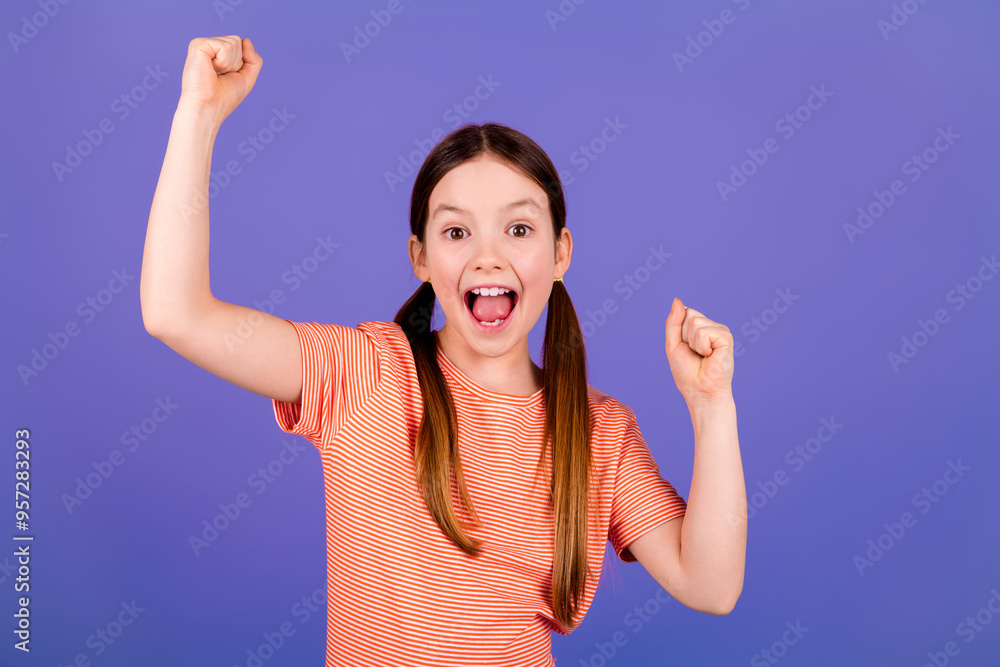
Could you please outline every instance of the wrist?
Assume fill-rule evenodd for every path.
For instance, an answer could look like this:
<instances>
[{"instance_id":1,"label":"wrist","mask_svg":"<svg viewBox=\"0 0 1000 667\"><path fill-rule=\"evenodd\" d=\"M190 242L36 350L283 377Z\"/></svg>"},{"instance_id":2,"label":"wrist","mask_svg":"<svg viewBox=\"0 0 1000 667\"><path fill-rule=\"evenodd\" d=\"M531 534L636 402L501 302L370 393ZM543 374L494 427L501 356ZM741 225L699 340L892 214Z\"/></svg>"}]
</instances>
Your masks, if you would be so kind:
<instances>
[{"instance_id":1,"label":"wrist","mask_svg":"<svg viewBox=\"0 0 1000 667\"><path fill-rule=\"evenodd\" d=\"M696 442L709 434L735 429L737 412L734 398L730 395L723 396L706 397L700 400L688 401L689 413L695 435Z\"/></svg>"},{"instance_id":2,"label":"wrist","mask_svg":"<svg viewBox=\"0 0 1000 667\"><path fill-rule=\"evenodd\" d=\"M685 400L690 412L704 412L717 411L721 409L726 409L736 404L732 391L728 390L723 392L712 394L701 394L689 396L685 396Z\"/></svg>"},{"instance_id":3,"label":"wrist","mask_svg":"<svg viewBox=\"0 0 1000 667\"><path fill-rule=\"evenodd\" d=\"M191 101L181 97L177 105L174 115L174 119L179 120L184 123L193 125L203 129L207 129L213 132L217 132L225 118L220 116L219 112L213 108L197 102Z\"/></svg>"}]
</instances>

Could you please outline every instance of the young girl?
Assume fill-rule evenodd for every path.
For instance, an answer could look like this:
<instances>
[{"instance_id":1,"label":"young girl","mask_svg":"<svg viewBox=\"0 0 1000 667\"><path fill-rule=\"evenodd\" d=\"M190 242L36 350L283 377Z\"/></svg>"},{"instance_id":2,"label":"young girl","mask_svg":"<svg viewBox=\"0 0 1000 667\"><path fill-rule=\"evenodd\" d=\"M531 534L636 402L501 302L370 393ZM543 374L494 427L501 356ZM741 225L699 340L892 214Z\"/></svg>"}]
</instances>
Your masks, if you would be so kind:
<instances>
[{"instance_id":1,"label":"young girl","mask_svg":"<svg viewBox=\"0 0 1000 667\"><path fill-rule=\"evenodd\" d=\"M209 289L207 188L212 146L220 124L251 91L263 62L249 40L230 36L191 40L166 155L150 213L141 277L142 312L147 330L177 352L219 376L271 399L279 428L309 439L320 451L325 480L328 562L327 665L552 665L551 630L567 635L580 623L594 598L608 540L623 562L640 562L670 594L694 610L728 614L742 590L746 534L746 501L731 385L733 358L730 331L675 300L666 321L666 353L676 384L687 401L695 431L695 459L689 506L660 474L629 407L588 385L583 336L563 278L573 251L561 185L553 163L535 142L513 129L495 123L462 125L434 146L416 177L411 200L409 252L415 274L424 282L390 322L368 321L354 327L287 320L215 299ZM531 362L527 337L547 305L542 368ZM236 347L227 344L227 335L250 322L254 332ZM438 331L430 328L436 299L447 321Z\"/></svg>"}]
</instances>

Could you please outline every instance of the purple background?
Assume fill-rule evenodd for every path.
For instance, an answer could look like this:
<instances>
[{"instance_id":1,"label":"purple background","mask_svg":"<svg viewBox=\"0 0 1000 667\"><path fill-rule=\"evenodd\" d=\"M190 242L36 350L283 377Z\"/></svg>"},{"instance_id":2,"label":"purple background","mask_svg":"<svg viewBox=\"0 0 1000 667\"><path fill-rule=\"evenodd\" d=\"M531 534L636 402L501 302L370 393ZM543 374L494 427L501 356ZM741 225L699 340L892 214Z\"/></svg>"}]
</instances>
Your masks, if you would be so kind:
<instances>
[{"instance_id":1,"label":"purple background","mask_svg":"<svg viewBox=\"0 0 1000 667\"><path fill-rule=\"evenodd\" d=\"M242 171L212 195L211 276L215 297L249 306L282 289L281 318L347 324L390 319L418 285L406 254L411 171L393 188L385 180L413 150L417 166L435 138L457 126L445 112L465 103L469 122L499 121L525 132L545 149L563 175L576 251L565 281L587 333L590 383L632 407L663 475L688 499L694 448L690 417L664 357L664 321L673 296L730 328L739 344L734 384L747 489L752 505L744 592L732 614L719 618L653 598L659 587L641 565L614 561L580 630L552 641L559 665L764 665L766 648L788 665L921 665L955 641L955 666L998 664L1000 609L997 338L1000 279L977 283L977 271L999 251L998 5L987 1L901 3L916 11L895 32L879 31L895 9L887 2L585 2L552 28L559 2L409 2L349 63L339 48L387 2L245 2L220 15L211 1L69 2L47 19L40 3L20 0L2 5L3 156L0 267L7 316L2 331L3 540L0 575L4 665L68 665L82 652L96 665L238 665L286 620L296 631L264 665L319 665L324 657L325 607L306 621L293 605L325 586L323 486L318 451L277 428L270 401L201 370L146 333L141 318L138 280L148 215L178 97L187 44L193 36L250 36L266 61L255 89L217 134L212 171L235 159ZM12 650L14 434L15 428L31 429L31 655ZM197 557L187 540L243 491L253 502ZM125 460L83 503L68 511L63 497L117 449ZM898 178L906 190L853 242L844 229ZM294 439L308 447L258 494L247 479ZM779 148L725 199L717 185L771 137ZM178 407L132 452L119 438L167 398ZM115 128L70 172L57 176L53 167L107 117ZM904 165L949 127L959 138L914 182ZM17 371L72 321L80 330L26 383ZM113 645L87 641L133 599L143 610ZM833 93L788 137L775 123L807 102L813 85ZM673 58L727 8L731 21L680 69ZM303 281L283 279L312 252L319 236L341 245ZM267 127L275 108L294 116L252 160L240 144ZM948 318L895 370L889 360L940 309ZM815 442L823 418L843 425L803 466L786 456ZM100 297L117 269L134 277L97 313L79 305ZM855 560L881 538L885 553L861 574ZM643 273L651 247L673 254L661 269ZM915 519L898 540L884 533L906 511ZM625 125L612 143L599 140L608 117ZM953 485L942 480L951 460L969 468ZM606 660L600 653L618 631L628 641ZM166 74L152 90L140 90L148 67ZM480 101L473 97L482 76L499 84ZM138 84L140 100L125 118L121 102ZM545 315L529 339L538 363ZM776 289L798 297L776 316ZM791 645L786 622L809 630ZM968 282L972 299L959 301L951 291ZM979 612L980 632L959 625ZM635 607L646 604L650 615L636 623ZM936 502L914 500L927 487ZM616 312L596 314L610 298ZM641 288L624 290L628 274Z\"/></svg>"}]
</instances>

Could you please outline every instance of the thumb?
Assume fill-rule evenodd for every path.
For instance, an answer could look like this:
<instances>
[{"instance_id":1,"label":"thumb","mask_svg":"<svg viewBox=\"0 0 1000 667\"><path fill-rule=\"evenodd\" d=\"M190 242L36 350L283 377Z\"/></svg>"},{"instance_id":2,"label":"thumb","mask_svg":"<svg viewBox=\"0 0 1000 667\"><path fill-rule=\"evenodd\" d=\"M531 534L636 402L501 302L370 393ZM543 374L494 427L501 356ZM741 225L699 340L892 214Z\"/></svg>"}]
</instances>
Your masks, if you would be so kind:
<instances>
[{"instance_id":1,"label":"thumb","mask_svg":"<svg viewBox=\"0 0 1000 667\"><path fill-rule=\"evenodd\" d=\"M686 311L681 300L675 297L672 303L670 311L666 320L666 325L665 329L666 337L666 344L668 352L673 349L682 342L682 325L684 321Z\"/></svg>"}]
</instances>

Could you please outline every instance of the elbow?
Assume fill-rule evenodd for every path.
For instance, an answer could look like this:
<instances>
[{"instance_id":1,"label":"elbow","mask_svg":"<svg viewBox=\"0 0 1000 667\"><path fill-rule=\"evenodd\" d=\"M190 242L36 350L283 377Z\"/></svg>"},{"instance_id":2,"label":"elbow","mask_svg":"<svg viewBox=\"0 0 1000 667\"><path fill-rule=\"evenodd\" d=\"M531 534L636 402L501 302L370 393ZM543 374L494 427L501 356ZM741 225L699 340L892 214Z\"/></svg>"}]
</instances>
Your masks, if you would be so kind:
<instances>
[{"instance_id":1,"label":"elbow","mask_svg":"<svg viewBox=\"0 0 1000 667\"><path fill-rule=\"evenodd\" d=\"M143 325L149 335L162 340L164 335L176 326L178 318L176 313L171 313L169 309L165 308L163 302L151 298L147 299L140 295L140 308Z\"/></svg>"},{"instance_id":2,"label":"elbow","mask_svg":"<svg viewBox=\"0 0 1000 667\"><path fill-rule=\"evenodd\" d=\"M159 329L156 329L145 323L144 322L147 333L154 338L162 340L162 335Z\"/></svg>"},{"instance_id":3,"label":"elbow","mask_svg":"<svg viewBox=\"0 0 1000 667\"><path fill-rule=\"evenodd\" d=\"M165 316L153 309L141 304L141 315L144 327L148 334L162 341L168 330L168 326L170 322L170 318Z\"/></svg>"},{"instance_id":4,"label":"elbow","mask_svg":"<svg viewBox=\"0 0 1000 667\"><path fill-rule=\"evenodd\" d=\"M737 587L725 590L702 588L698 594L692 596L693 590L688 589L688 594L677 597L684 605L696 611L717 616L726 616L733 611L742 592L742 580Z\"/></svg>"},{"instance_id":5,"label":"elbow","mask_svg":"<svg viewBox=\"0 0 1000 667\"><path fill-rule=\"evenodd\" d=\"M144 312L142 315L142 326L146 327L146 333L147 333L154 338L159 338L159 328L153 324L153 321L148 318Z\"/></svg>"},{"instance_id":6,"label":"elbow","mask_svg":"<svg viewBox=\"0 0 1000 667\"><path fill-rule=\"evenodd\" d=\"M707 613L719 616L725 616L731 613L735 607L738 600L742 592L742 582L740 586L733 594L719 600L709 609L703 610Z\"/></svg>"},{"instance_id":7,"label":"elbow","mask_svg":"<svg viewBox=\"0 0 1000 667\"><path fill-rule=\"evenodd\" d=\"M674 597L688 608L703 613L718 616L725 616L731 613L734 609L739 596L739 592L737 595L728 597L709 600L704 598L697 601L689 599Z\"/></svg>"},{"instance_id":8,"label":"elbow","mask_svg":"<svg viewBox=\"0 0 1000 667\"><path fill-rule=\"evenodd\" d=\"M156 338L160 338L161 336L162 327L158 320L154 319L145 307L141 305L141 314L144 327L146 329L147 333Z\"/></svg>"},{"instance_id":9,"label":"elbow","mask_svg":"<svg viewBox=\"0 0 1000 667\"><path fill-rule=\"evenodd\" d=\"M173 293L153 292L146 283L140 283L140 311L144 327L151 336L161 340L166 336L172 336L185 330L190 322L196 320L206 307L216 301L210 294L205 298L199 298Z\"/></svg>"},{"instance_id":10,"label":"elbow","mask_svg":"<svg viewBox=\"0 0 1000 667\"><path fill-rule=\"evenodd\" d=\"M693 609L700 612L716 616L725 616L732 612L735 606L735 602L725 601L711 604L706 603L698 606L690 605L686 605Z\"/></svg>"},{"instance_id":11,"label":"elbow","mask_svg":"<svg viewBox=\"0 0 1000 667\"><path fill-rule=\"evenodd\" d=\"M159 324L154 317L154 310L149 304L150 300L147 294L147 284L142 281L142 276L140 276L140 310L143 324L146 331L154 337L159 337Z\"/></svg>"},{"instance_id":12,"label":"elbow","mask_svg":"<svg viewBox=\"0 0 1000 667\"><path fill-rule=\"evenodd\" d=\"M170 314L167 305L167 295L161 290L154 289L152 280L148 276L146 271L142 271L140 275L139 293L140 311L143 324L147 333L156 338L161 339L167 326L170 322Z\"/></svg>"},{"instance_id":13,"label":"elbow","mask_svg":"<svg viewBox=\"0 0 1000 667\"><path fill-rule=\"evenodd\" d=\"M707 613L718 616L725 616L731 613L735 607L735 600L731 601L728 601L723 604L715 606L714 608L703 610Z\"/></svg>"}]
</instances>

